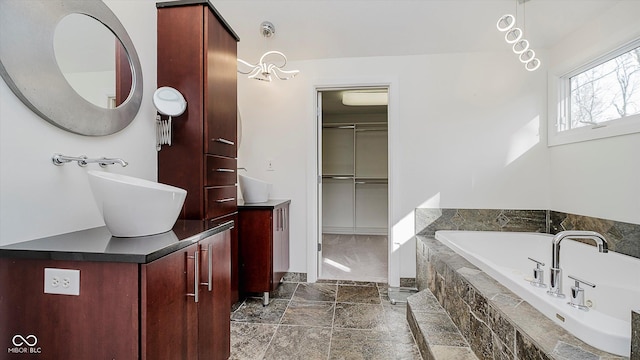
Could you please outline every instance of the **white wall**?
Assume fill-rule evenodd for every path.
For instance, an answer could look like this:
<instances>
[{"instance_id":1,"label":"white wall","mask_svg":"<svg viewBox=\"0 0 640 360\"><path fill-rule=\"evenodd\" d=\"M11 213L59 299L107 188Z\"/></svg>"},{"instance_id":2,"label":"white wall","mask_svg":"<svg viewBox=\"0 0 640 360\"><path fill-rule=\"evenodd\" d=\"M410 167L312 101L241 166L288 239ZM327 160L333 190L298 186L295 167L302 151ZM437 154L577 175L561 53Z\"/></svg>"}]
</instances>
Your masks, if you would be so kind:
<instances>
[{"instance_id":1,"label":"white wall","mask_svg":"<svg viewBox=\"0 0 640 360\"><path fill-rule=\"evenodd\" d=\"M157 171L154 122L155 112L151 99L156 86L156 10L154 1L130 1L104 0L124 25L135 46L142 65L144 94L142 106L134 121L121 132L105 137L89 137L73 134L55 127L33 113L13 94L4 81L0 81L0 245L99 226L104 224L94 203L87 179L86 170L100 169L96 163L81 169L73 162L58 168L51 163L51 157L55 152L73 156L85 155L92 157L120 157L129 162L129 167L109 166L109 171L155 180Z\"/></svg>"},{"instance_id":2,"label":"white wall","mask_svg":"<svg viewBox=\"0 0 640 360\"><path fill-rule=\"evenodd\" d=\"M640 133L558 146L549 148L551 169L551 209L571 213L639 224L640 220L640 161L637 157L640 153ZM640 14L640 2L623 1L611 10L583 27L562 41L550 51L550 84L557 77L616 48L623 44L640 37L640 28L637 15ZM554 99L550 98L548 103L552 104Z\"/></svg>"},{"instance_id":3,"label":"white wall","mask_svg":"<svg viewBox=\"0 0 640 360\"><path fill-rule=\"evenodd\" d=\"M291 68L301 70L301 75L292 80L267 83L239 78L239 104L243 120L243 134L239 154L239 164L248 168L248 174L274 183L272 198L292 198L291 223L291 271L313 273L316 200L313 196L316 140L315 86L391 83L390 119L391 155L390 179L391 204L395 241L403 244L400 250L400 276L409 277L415 274L415 248L408 240L413 234L413 210L417 207L501 208L521 208L544 209L548 208L548 164L546 144L539 135L544 133L546 117L546 75L544 71L532 73L526 71L511 52L492 54L473 53L420 56L335 59L289 63ZM266 172L266 159L273 159L275 171Z\"/></svg>"}]
</instances>

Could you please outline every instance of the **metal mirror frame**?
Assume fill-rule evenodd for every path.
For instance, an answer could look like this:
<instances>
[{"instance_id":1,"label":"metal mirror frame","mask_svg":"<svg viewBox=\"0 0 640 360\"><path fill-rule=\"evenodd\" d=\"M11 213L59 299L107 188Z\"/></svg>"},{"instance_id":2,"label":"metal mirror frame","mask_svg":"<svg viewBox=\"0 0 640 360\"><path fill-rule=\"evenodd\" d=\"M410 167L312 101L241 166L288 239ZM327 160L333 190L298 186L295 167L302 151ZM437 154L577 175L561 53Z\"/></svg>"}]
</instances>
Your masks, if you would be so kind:
<instances>
[{"instance_id":1,"label":"metal mirror frame","mask_svg":"<svg viewBox=\"0 0 640 360\"><path fill-rule=\"evenodd\" d=\"M0 0L0 74L14 94L30 109L44 119L56 126L73 133L90 136L103 136L113 134L127 127L134 119L141 105L143 92L141 65L133 44L124 27L113 12L100 0ZM102 108L89 102L76 92L67 81L58 66L55 56L53 43L56 26L66 16L74 13L90 16L106 26L122 44L127 54L132 72L132 87L128 97L121 105L114 109Z\"/></svg>"}]
</instances>

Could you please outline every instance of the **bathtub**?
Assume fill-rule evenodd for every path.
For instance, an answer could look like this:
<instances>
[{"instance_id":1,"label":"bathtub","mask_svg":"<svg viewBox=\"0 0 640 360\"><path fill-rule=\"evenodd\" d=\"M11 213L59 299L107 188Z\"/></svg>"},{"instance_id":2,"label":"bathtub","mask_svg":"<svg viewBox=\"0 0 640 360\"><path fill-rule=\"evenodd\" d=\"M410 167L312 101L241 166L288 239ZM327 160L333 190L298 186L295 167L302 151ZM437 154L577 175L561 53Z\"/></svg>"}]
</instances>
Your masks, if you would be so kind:
<instances>
[{"instance_id":1,"label":"bathtub","mask_svg":"<svg viewBox=\"0 0 640 360\"><path fill-rule=\"evenodd\" d=\"M539 288L531 285L535 264L526 258L530 257L544 263L544 281L548 287L553 235L537 233L473 231L436 231L435 238L449 247L533 306L546 316L581 340L601 350L623 356L630 356L631 318L631 309L640 309L640 260L632 257L613 252L599 253L595 247L564 238L561 244L560 266L563 270L562 279L562 288L567 297L563 299L550 296L546 292L548 288ZM573 280L569 279L568 274L596 284L595 288L582 285L585 290L585 303L592 304L588 312L571 307L567 304Z\"/></svg>"}]
</instances>

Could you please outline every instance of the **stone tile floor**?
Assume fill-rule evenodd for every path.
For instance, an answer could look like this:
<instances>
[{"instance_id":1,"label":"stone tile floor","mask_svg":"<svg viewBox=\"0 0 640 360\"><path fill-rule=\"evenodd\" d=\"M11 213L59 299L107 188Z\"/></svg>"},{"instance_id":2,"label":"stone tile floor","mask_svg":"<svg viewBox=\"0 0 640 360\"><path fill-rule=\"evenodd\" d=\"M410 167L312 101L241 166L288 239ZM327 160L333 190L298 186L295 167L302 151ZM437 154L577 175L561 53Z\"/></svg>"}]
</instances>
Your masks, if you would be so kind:
<instances>
[{"instance_id":1,"label":"stone tile floor","mask_svg":"<svg viewBox=\"0 0 640 360\"><path fill-rule=\"evenodd\" d=\"M387 285L363 282L322 280L316 283L284 282L271 295L270 305L263 307L261 298L248 298L236 304L231 315L231 359L274 359L278 360L353 359L382 360L395 359L422 360L406 319L406 302L400 302L393 306L389 301Z\"/></svg>"}]
</instances>

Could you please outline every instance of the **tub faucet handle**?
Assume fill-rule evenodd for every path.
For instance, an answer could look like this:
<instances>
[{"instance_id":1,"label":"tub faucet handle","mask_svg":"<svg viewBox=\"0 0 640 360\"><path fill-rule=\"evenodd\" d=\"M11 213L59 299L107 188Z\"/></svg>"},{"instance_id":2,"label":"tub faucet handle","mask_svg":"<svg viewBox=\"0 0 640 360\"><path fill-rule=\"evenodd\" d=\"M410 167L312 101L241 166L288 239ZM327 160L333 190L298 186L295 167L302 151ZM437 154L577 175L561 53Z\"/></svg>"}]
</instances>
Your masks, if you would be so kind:
<instances>
[{"instance_id":1,"label":"tub faucet handle","mask_svg":"<svg viewBox=\"0 0 640 360\"><path fill-rule=\"evenodd\" d=\"M570 301L567 304L578 309L585 311L589 310L588 306L585 305L584 300L584 289L580 287L580 283L594 288L597 286L590 282L577 278L573 276L569 275L569 278L575 281L575 285L571 287Z\"/></svg>"},{"instance_id":2,"label":"tub faucet handle","mask_svg":"<svg viewBox=\"0 0 640 360\"><path fill-rule=\"evenodd\" d=\"M536 264L536 268L533 269L533 280L529 282L533 286L539 287L542 288L546 288L547 286L544 282L544 270L540 267L545 265L544 263L534 259L530 257L527 258L532 261Z\"/></svg>"}]
</instances>

